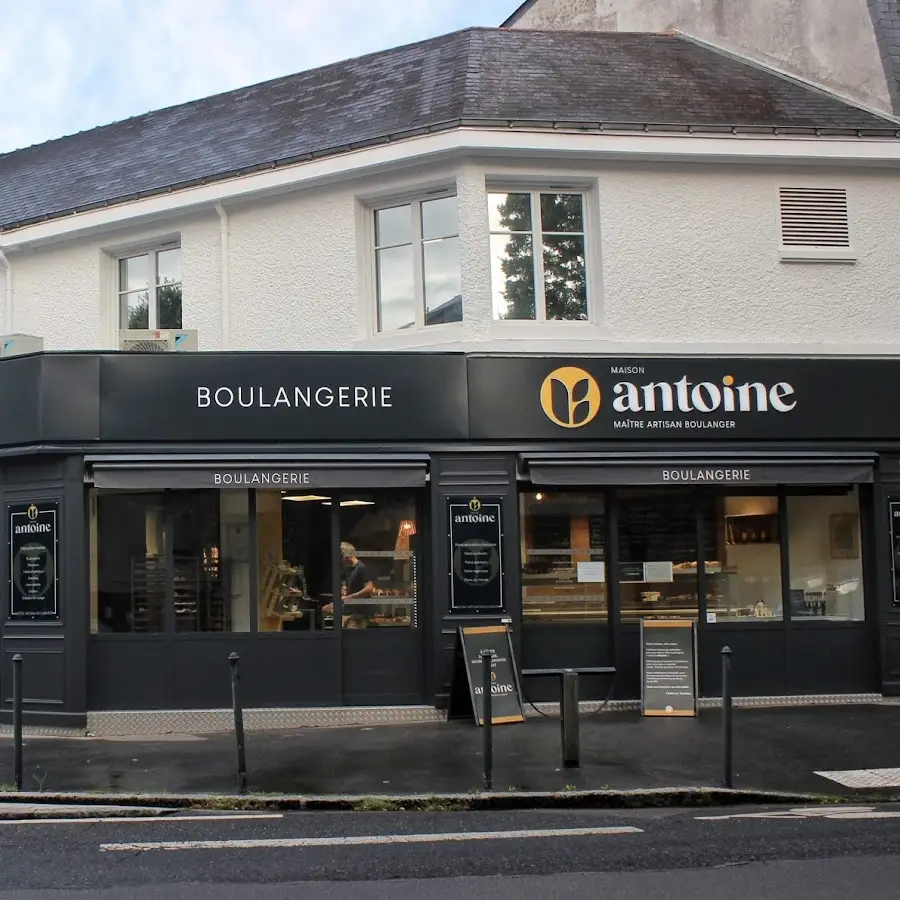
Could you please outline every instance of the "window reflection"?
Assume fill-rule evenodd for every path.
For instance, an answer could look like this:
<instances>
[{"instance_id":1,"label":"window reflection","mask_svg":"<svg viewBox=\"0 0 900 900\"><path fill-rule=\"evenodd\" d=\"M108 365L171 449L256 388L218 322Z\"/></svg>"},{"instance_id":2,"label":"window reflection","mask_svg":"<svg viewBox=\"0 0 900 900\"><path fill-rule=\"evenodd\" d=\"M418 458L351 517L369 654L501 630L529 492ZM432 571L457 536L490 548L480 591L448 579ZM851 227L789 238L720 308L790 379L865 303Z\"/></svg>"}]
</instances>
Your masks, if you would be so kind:
<instances>
[{"instance_id":1,"label":"window reflection","mask_svg":"<svg viewBox=\"0 0 900 900\"><path fill-rule=\"evenodd\" d=\"M526 624L594 622L607 620L605 533L605 502L603 493L559 493L533 492L520 497L523 618Z\"/></svg>"}]
</instances>

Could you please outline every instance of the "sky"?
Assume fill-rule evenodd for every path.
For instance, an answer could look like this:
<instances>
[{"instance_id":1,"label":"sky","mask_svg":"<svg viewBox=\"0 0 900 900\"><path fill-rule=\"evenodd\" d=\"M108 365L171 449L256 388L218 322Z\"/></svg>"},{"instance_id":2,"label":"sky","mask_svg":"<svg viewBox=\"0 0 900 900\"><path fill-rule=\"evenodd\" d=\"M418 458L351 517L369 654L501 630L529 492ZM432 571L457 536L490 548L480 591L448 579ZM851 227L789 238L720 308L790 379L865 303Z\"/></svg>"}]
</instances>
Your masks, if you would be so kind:
<instances>
[{"instance_id":1,"label":"sky","mask_svg":"<svg viewBox=\"0 0 900 900\"><path fill-rule=\"evenodd\" d=\"M472 25L498 26L519 4L518 0L0 0L0 153L16 149L158 109L337 61L438 35Z\"/></svg>"}]
</instances>

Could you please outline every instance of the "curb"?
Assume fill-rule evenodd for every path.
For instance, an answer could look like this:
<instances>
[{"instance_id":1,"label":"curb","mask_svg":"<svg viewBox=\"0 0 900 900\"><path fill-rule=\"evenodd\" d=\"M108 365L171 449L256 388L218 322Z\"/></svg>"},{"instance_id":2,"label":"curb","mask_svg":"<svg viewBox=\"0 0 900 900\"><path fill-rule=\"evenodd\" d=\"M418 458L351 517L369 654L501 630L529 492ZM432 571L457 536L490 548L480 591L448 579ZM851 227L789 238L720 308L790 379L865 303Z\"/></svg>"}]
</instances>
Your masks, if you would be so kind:
<instances>
[{"instance_id":1,"label":"curb","mask_svg":"<svg viewBox=\"0 0 900 900\"><path fill-rule=\"evenodd\" d=\"M705 807L751 805L806 805L860 802L881 803L898 799L897 795L843 796L704 787L659 788L661 789L546 792L509 792L371 795L323 795L319 796L254 794L244 795L202 794L40 794L12 793L0 795L0 818L6 803L41 805L118 806L164 809L168 812L187 809L220 811L245 810L352 811L356 812L578 809L700 808Z\"/></svg>"}]
</instances>

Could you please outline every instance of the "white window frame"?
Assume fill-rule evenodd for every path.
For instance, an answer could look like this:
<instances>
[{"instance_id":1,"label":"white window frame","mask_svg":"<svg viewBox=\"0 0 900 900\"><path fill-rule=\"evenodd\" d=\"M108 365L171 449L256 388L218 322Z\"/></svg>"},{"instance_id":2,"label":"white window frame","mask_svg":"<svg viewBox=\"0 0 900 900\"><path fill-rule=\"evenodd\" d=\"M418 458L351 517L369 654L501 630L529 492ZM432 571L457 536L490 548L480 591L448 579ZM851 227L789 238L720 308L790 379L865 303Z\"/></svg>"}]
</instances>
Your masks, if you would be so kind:
<instances>
[{"instance_id":1,"label":"white window frame","mask_svg":"<svg viewBox=\"0 0 900 900\"><path fill-rule=\"evenodd\" d=\"M431 325L425 325L424 242L422 234L422 204L435 200L452 198L456 200L458 213L458 195L454 189L436 190L429 194L392 198L368 207L371 256L370 276L372 280L373 312L373 331L376 336L395 336L441 327L461 326L463 321ZM381 329L381 301L378 274L378 251L395 247L406 246L406 244L377 244L376 216L379 211L392 209L410 206L412 221L411 244L413 248L413 278L415 313L415 329L386 331ZM446 235L441 239L461 238L458 215L456 235Z\"/></svg>"},{"instance_id":2,"label":"white window frame","mask_svg":"<svg viewBox=\"0 0 900 900\"><path fill-rule=\"evenodd\" d=\"M119 331L159 330L158 313L157 290L160 285L156 281L158 274L158 257L160 253L176 250L182 253L181 241L152 244L148 246L139 246L118 252L114 258L115 308L116 323ZM126 317L123 316L123 298L134 291L122 290L121 273L121 264L123 260L147 256L149 269L148 276L148 329L129 329ZM183 253L181 279L178 283L182 288L182 303L183 301Z\"/></svg>"},{"instance_id":3,"label":"white window frame","mask_svg":"<svg viewBox=\"0 0 900 900\"><path fill-rule=\"evenodd\" d=\"M491 317L494 325L521 327L539 324L566 327L590 325L594 320L591 285L592 269L590 260L591 248L589 243L590 215L590 190L582 186L551 186L537 187L530 185L494 183L487 185L486 194L528 194L530 198L532 248L535 292L535 319L497 319L493 307L494 286L491 282ZM551 235L581 235L584 243L586 318L577 320L547 319L546 306L542 238L544 234ZM576 194L581 198L582 232L543 232L541 228L540 207L540 195L545 194ZM527 234L523 232L492 231L488 223L489 241L494 235L511 234Z\"/></svg>"}]
</instances>

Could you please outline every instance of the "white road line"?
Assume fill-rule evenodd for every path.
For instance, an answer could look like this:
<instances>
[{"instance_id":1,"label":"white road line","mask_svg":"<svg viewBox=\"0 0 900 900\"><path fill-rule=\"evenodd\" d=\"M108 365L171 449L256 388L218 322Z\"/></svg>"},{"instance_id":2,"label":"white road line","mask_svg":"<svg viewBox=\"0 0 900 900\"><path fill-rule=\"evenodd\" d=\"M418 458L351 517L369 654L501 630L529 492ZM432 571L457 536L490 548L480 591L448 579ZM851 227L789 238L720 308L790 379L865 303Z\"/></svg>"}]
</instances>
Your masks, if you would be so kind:
<instances>
[{"instance_id":1,"label":"white road line","mask_svg":"<svg viewBox=\"0 0 900 900\"><path fill-rule=\"evenodd\" d=\"M250 819L263 820L282 819L284 814L221 814L213 815L149 816L74 818L48 818L0 819L0 827L10 825L43 824L86 824L157 823L186 822L223 821L246 820Z\"/></svg>"},{"instance_id":2,"label":"white road line","mask_svg":"<svg viewBox=\"0 0 900 900\"><path fill-rule=\"evenodd\" d=\"M100 850L105 852L120 851L190 850L225 849L260 849L322 847L333 848L347 846L397 844L412 844L523 839L530 838L577 837L642 833L642 829L628 826L614 827L605 827L508 831L447 833L374 835L242 840L219 840L100 844Z\"/></svg>"},{"instance_id":3,"label":"white road line","mask_svg":"<svg viewBox=\"0 0 900 900\"><path fill-rule=\"evenodd\" d=\"M874 807L831 806L827 807L793 808L789 809L750 813L743 813L713 816L704 816L694 817L698 821L717 821L733 819L796 819L819 818L829 819L840 818L889 818L900 817L900 813L876 812Z\"/></svg>"}]
</instances>

